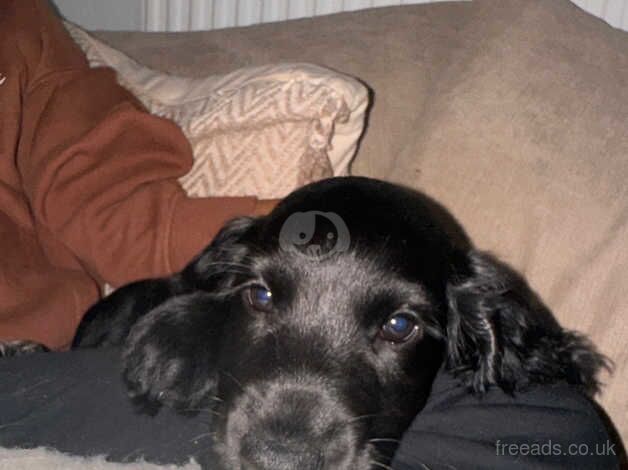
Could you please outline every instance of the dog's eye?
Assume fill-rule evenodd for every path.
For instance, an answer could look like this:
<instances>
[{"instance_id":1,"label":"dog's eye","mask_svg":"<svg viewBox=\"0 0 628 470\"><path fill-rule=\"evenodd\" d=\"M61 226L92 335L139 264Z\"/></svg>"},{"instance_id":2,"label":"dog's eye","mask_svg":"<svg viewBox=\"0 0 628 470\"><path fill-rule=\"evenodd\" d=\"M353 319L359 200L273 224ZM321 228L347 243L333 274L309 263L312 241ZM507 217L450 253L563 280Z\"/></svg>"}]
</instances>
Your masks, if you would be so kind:
<instances>
[{"instance_id":1,"label":"dog's eye","mask_svg":"<svg viewBox=\"0 0 628 470\"><path fill-rule=\"evenodd\" d=\"M263 286L259 285L254 285L245 290L245 298L248 303L252 307L257 310L266 311L271 310L273 303L272 292Z\"/></svg>"},{"instance_id":2,"label":"dog's eye","mask_svg":"<svg viewBox=\"0 0 628 470\"><path fill-rule=\"evenodd\" d=\"M407 341L413 337L417 333L419 329L415 316L410 313L404 312L399 313L395 313L383 324L379 333L379 337L384 340L390 342L399 343Z\"/></svg>"}]
</instances>

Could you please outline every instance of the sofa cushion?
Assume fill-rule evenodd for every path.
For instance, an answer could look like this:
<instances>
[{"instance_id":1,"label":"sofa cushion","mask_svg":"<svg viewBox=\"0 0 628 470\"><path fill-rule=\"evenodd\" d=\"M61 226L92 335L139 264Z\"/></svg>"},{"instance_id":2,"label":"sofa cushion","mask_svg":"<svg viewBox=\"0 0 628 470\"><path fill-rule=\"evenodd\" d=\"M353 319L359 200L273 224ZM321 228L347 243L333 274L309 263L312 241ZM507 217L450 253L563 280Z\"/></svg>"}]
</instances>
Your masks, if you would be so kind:
<instances>
[{"instance_id":1,"label":"sofa cushion","mask_svg":"<svg viewBox=\"0 0 628 470\"><path fill-rule=\"evenodd\" d=\"M137 63L121 52L108 46L75 25L66 22L67 29L84 51L92 66L108 66L116 69L118 81L135 94L150 112L173 120L180 126L192 145L194 157L193 169L179 180L189 195L195 197L253 195L263 198L282 197L298 186L332 175L345 175L363 129L365 111L368 101L366 88L354 79L324 68L302 63L290 63L244 68L222 75L212 75L201 78L178 77L150 69Z\"/></svg>"}]
</instances>

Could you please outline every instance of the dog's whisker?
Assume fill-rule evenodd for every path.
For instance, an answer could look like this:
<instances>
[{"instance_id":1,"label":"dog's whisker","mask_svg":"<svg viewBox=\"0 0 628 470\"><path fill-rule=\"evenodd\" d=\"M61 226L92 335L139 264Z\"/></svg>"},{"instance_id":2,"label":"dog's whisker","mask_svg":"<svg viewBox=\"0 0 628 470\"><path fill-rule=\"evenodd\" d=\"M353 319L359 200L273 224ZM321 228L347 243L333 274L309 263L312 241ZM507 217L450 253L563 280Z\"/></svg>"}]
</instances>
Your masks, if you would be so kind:
<instances>
[{"instance_id":1,"label":"dog's whisker","mask_svg":"<svg viewBox=\"0 0 628 470\"><path fill-rule=\"evenodd\" d=\"M250 276L250 271L242 269L234 268L230 268L228 269L224 269L220 271L211 272L206 275L206 278L209 279L216 277L227 275L231 275Z\"/></svg>"},{"instance_id":2,"label":"dog's whisker","mask_svg":"<svg viewBox=\"0 0 628 470\"><path fill-rule=\"evenodd\" d=\"M249 390L246 388L244 386L234 375L228 372L223 371L219 371L222 373L227 377L231 379L240 389L244 394L250 397L257 402L257 401L261 401L261 397L257 396L257 395L254 390Z\"/></svg>"},{"instance_id":3,"label":"dog's whisker","mask_svg":"<svg viewBox=\"0 0 628 470\"><path fill-rule=\"evenodd\" d=\"M378 416L378 414L364 414L366 415L362 415L355 417L351 418L347 420L336 423L335 428L338 429L348 427L359 421L374 418Z\"/></svg>"},{"instance_id":4,"label":"dog's whisker","mask_svg":"<svg viewBox=\"0 0 628 470\"><path fill-rule=\"evenodd\" d=\"M240 381L232 374L230 372L222 371L223 370L219 371L227 377L234 381L234 382L243 392L247 392L246 391L244 387Z\"/></svg>"},{"instance_id":5,"label":"dog's whisker","mask_svg":"<svg viewBox=\"0 0 628 470\"><path fill-rule=\"evenodd\" d=\"M372 443L383 442L387 442L398 443L402 442L398 439L390 438L371 438L373 439L369 439L368 442Z\"/></svg>"},{"instance_id":6,"label":"dog's whisker","mask_svg":"<svg viewBox=\"0 0 628 470\"><path fill-rule=\"evenodd\" d=\"M246 388L233 374L223 371L219 371L222 373L233 381L240 389L245 395L252 399L255 403L260 404L264 401L262 396L253 388Z\"/></svg>"},{"instance_id":7,"label":"dog's whisker","mask_svg":"<svg viewBox=\"0 0 628 470\"><path fill-rule=\"evenodd\" d=\"M355 417L354 417L342 423L344 425L349 425L357 421L376 417L379 415L377 414L364 414L366 415L362 415Z\"/></svg>"},{"instance_id":8,"label":"dog's whisker","mask_svg":"<svg viewBox=\"0 0 628 470\"><path fill-rule=\"evenodd\" d=\"M214 438L215 434L214 432L206 432L208 433L203 433L193 437L188 441L192 442L207 438Z\"/></svg>"},{"instance_id":9,"label":"dog's whisker","mask_svg":"<svg viewBox=\"0 0 628 470\"><path fill-rule=\"evenodd\" d=\"M377 461L375 460L373 460L369 463L372 465L389 470L393 470L391 466L385 464Z\"/></svg>"},{"instance_id":10,"label":"dog's whisker","mask_svg":"<svg viewBox=\"0 0 628 470\"><path fill-rule=\"evenodd\" d=\"M205 408L185 408L180 411L187 412L196 412L209 414L221 417L223 415L222 414L216 411Z\"/></svg>"},{"instance_id":11,"label":"dog's whisker","mask_svg":"<svg viewBox=\"0 0 628 470\"><path fill-rule=\"evenodd\" d=\"M229 262L213 261L215 262L211 262L206 265L207 268L218 266L225 266L239 268L247 270L251 270L251 266L243 263Z\"/></svg>"},{"instance_id":12,"label":"dog's whisker","mask_svg":"<svg viewBox=\"0 0 628 470\"><path fill-rule=\"evenodd\" d=\"M214 261L215 262L210 262L204 265L204 275L210 274L221 273L226 272L226 269L238 269L242 270L246 272L250 272L251 266L241 263L226 262ZM209 268L221 268L220 272L219 270L215 271Z\"/></svg>"}]
</instances>

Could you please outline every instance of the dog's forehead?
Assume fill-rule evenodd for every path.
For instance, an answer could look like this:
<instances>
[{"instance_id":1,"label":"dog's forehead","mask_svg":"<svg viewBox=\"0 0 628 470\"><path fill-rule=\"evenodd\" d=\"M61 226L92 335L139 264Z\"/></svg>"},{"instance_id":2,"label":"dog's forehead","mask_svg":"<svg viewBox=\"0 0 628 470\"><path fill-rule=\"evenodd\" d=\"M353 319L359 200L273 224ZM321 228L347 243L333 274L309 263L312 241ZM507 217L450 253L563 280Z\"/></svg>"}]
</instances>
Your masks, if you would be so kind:
<instances>
[{"instance_id":1,"label":"dog's forehead","mask_svg":"<svg viewBox=\"0 0 628 470\"><path fill-rule=\"evenodd\" d=\"M454 246L464 251L469 245L466 236L455 220L443 208L423 194L382 182L360 178L351 177L331 179L319 182L296 191L289 196L267 217L259 225L258 240L263 246L276 245L283 249L295 248L306 254L327 256L351 250L358 251L368 250L376 255L382 253L389 258L394 258L394 264L409 271L416 268L425 272L439 270L450 262L450 257Z\"/></svg>"}]
</instances>

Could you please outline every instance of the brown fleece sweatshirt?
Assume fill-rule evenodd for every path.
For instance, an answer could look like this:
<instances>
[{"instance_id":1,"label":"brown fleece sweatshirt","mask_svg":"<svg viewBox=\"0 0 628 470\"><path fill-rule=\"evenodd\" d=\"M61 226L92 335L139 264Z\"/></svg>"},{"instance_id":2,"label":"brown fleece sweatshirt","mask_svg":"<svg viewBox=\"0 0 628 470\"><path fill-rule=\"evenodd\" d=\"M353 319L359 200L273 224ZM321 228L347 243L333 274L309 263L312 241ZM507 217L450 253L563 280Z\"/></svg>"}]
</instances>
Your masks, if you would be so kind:
<instances>
[{"instance_id":1,"label":"brown fleece sweatshirt","mask_svg":"<svg viewBox=\"0 0 628 470\"><path fill-rule=\"evenodd\" d=\"M114 71L104 68L90 69L83 55L44 0L3 0L0 4L0 339L34 339L54 348L67 347L83 313L98 297L100 283L118 285L140 278L164 275L178 269L208 242L228 218L255 213L256 198L225 198L191 199L186 196L176 180L192 166L191 150L182 132L171 122L148 114L131 94L116 84Z\"/></svg>"}]
</instances>

